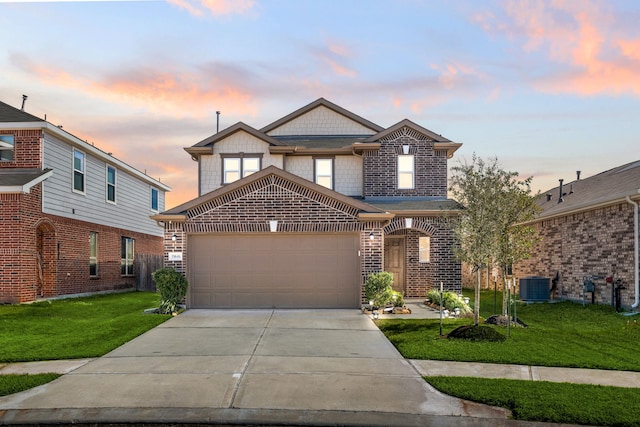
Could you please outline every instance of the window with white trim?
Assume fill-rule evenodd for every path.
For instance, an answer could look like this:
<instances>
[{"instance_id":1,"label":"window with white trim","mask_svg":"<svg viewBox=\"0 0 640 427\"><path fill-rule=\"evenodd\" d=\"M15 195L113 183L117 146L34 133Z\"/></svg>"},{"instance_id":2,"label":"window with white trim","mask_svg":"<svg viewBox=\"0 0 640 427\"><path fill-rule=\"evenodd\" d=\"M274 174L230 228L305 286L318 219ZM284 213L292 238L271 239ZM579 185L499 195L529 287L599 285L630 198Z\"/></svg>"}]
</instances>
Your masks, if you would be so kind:
<instances>
[{"instance_id":1,"label":"window with white trim","mask_svg":"<svg viewBox=\"0 0 640 427\"><path fill-rule=\"evenodd\" d=\"M133 238L127 237L122 237L121 244L121 276L130 276L134 275L134 264L135 246L135 242Z\"/></svg>"},{"instance_id":2,"label":"window with white trim","mask_svg":"<svg viewBox=\"0 0 640 427\"><path fill-rule=\"evenodd\" d=\"M0 135L0 161L14 161L14 135Z\"/></svg>"},{"instance_id":3,"label":"window with white trim","mask_svg":"<svg viewBox=\"0 0 640 427\"><path fill-rule=\"evenodd\" d=\"M151 190L151 210L155 212L158 212L159 206L159 193L157 189L152 187Z\"/></svg>"},{"instance_id":4,"label":"window with white trim","mask_svg":"<svg viewBox=\"0 0 640 427\"><path fill-rule=\"evenodd\" d=\"M114 167L107 165L106 172L106 200L112 203L116 203L116 170Z\"/></svg>"},{"instance_id":5,"label":"window with white trim","mask_svg":"<svg viewBox=\"0 0 640 427\"><path fill-rule=\"evenodd\" d=\"M90 245L89 268L90 277L94 277L98 276L98 232L90 232L89 245Z\"/></svg>"},{"instance_id":6,"label":"window with white trim","mask_svg":"<svg viewBox=\"0 0 640 427\"><path fill-rule=\"evenodd\" d=\"M419 236L419 263L430 263L430 236Z\"/></svg>"},{"instance_id":7,"label":"window with white trim","mask_svg":"<svg viewBox=\"0 0 640 427\"><path fill-rule=\"evenodd\" d=\"M398 189L414 189L414 155L398 155L398 165L397 169L398 183Z\"/></svg>"},{"instance_id":8,"label":"window with white trim","mask_svg":"<svg viewBox=\"0 0 640 427\"><path fill-rule=\"evenodd\" d=\"M85 154L79 150L73 149L73 190L76 192L85 193Z\"/></svg>"},{"instance_id":9,"label":"window with white trim","mask_svg":"<svg viewBox=\"0 0 640 427\"><path fill-rule=\"evenodd\" d=\"M261 170L261 166L262 154L256 154L239 153L235 154L221 154L222 160L222 184L228 184L250 175Z\"/></svg>"},{"instance_id":10,"label":"window with white trim","mask_svg":"<svg viewBox=\"0 0 640 427\"><path fill-rule=\"evenodd\" d=\"M332 158L316 158L314 160L315 182L320 185L333 190L333 168L334 162Z\"/></svg>"}]
</instances>

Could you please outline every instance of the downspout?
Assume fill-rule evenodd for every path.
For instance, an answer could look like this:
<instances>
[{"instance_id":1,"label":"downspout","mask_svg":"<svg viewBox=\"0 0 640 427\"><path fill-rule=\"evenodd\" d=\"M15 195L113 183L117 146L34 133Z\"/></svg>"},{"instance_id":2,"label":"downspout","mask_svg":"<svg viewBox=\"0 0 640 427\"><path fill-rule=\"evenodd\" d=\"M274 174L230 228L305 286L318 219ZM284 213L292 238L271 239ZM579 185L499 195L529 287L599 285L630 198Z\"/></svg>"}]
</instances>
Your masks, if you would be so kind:
<instances>
[{"instance_id":1,"label":"downspout","mask_svg":"<svg viewBox=\"0 0 640 427\"><path fill-rule=\"evenodd\" d=\"M632 201L629 196L626 196L626 201L634 206L634 260L635 282L635 303L631 306L633 310L640 305L640 298L639 269L639 235L638 212L639 208L637 203Z\"/></svg>"}]
</instances>

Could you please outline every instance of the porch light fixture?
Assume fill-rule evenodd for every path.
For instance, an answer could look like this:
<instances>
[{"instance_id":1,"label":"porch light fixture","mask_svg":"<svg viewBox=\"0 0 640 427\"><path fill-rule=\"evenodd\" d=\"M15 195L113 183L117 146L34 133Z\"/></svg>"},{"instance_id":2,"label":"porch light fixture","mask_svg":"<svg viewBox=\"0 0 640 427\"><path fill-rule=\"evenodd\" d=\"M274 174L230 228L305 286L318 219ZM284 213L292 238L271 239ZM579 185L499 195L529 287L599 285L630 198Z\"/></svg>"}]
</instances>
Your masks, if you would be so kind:
<instances>
[{"instance_id":1,"label":"porch light fixture","mask_svg":"<svg viewBox=\"0 0 640 427\"><path fill-rule=\"evenodd\" d=\"M402 148L403 149L403 153L404 155L408 155L409 154L410 146L408 145L403 145Z\"/></svg>"},{"instance_id":2,"label":"porch light fixture","mask_svg":"<svg viewBox=\"0 0 640 427\"><path fill-rule=\"evenodd\" d=\"M278 225L278 221L276 220L270 220L269 222L270 232L276 232L277 230Z\"/></svg>"},{"instance_id":3,"label":"porch light fixture","mask_svg":"<svg viewBox=\"0 0 640 427\"><path fill-rule=\"evenodd\" d=\"M175 243L177 239L177 234L174 233L171 238L172 242L174 242Z\"/></svg>"},{"instance_id":4,"label":"porch light fixture","mask_svg":"<svg viewBox=\"0 0 640 427\"><path fill-rule=\"evenodd\" d=\"M413 218L405 218L405 225L408 229L412 228Z\"/></svg>"},{"instance_id":5,"label":"porch light fixture","mask_svg":"<svg viewBox=\"0 0 640 427\"><path fill-rule=\"evenodd\" d=\"M371 233L370 231L369 238L370 240L374 240L375 238L373 231Z\"/></svg>"}]
</instances>

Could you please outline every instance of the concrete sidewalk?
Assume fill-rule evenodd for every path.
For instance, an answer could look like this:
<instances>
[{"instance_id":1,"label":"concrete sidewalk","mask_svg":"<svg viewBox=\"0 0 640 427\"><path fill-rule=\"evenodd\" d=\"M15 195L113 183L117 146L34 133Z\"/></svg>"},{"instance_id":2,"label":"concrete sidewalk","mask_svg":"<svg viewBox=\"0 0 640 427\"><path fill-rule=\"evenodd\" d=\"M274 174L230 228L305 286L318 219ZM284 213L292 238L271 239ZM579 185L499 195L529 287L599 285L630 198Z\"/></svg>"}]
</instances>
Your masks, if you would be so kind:
<instances>
[{"instance_id":1,"label":"concrete sidewalk","mask_svg":"<svg viewBox=\"0 0 640 427\"><path fill-rule=\"evenodd\" d=\"M99 359L76 362L81 365L51 383L12 395L0 398L0 424L105 423L213 423L243 425L412 425L470 426L489 425L526 425L508 419L509 411L458 399L440 393L427 384L413 365L402 357L367 316L356 310L190 310L157 327ZM2 369L17 372L17 366L9 366ZM35 366L42 371L44 364L25 366Z\"/></svg>"}]
</instances>

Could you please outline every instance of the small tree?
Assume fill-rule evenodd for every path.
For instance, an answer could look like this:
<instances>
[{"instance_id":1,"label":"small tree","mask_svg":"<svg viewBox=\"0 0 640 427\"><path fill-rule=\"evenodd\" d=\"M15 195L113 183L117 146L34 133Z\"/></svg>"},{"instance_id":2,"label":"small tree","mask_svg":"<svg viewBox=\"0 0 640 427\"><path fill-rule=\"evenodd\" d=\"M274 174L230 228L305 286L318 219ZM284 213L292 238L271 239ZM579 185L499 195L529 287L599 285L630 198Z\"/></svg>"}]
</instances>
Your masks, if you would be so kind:
<instances>
[{"instance_id":1,"label":"small tree","mask_svg":"<svg viewBox=\"0 0 640 427\"><path fill-rule=\"evenodd\" d=\"M365 297L367 300L372 302L375 307L381 307L393 301L393 290L392 286L393 282L393 275L388 272L380 272L369 274L365 282Z\"/></svg>"},{"instance_id":2,"label":"small tree","mask_svg":"<svg viewBox=\"0 0 640 427\"><path fill-rule=\"evenodd\" d=\"M504 291L507 267L520 260L527 258L536 238L535 230L530 226L521 224L534 218L539 209L531 192L530 185L532 178L519 181L517 172L507 172L500 168L497 157L485 162L474 154L472 164L462 164L453 168L450 189L454 197L464 208L454 230L460 246L454 250L459 260L469 263L478 274L475 291L474 322L478 325L479 315L480 269L490 266L491 260L495 261L502 270L501 277ZM503 306L503 314L506 313L506 297Z\"/></svg>"},{"instance_id":3,"label":"small tree","mask_svg":"<svg viewBox=\"0 0 640 427\"><path fill-rule=\"evenodd\" d=\"M163 314L170 314L176 312L178 304L180 304L186 295L188 283L185 277L179 272L171 268L163 268L153 272L152 277L161 296L159 306L159 312Z\"/></svg>"}]
</instances>

